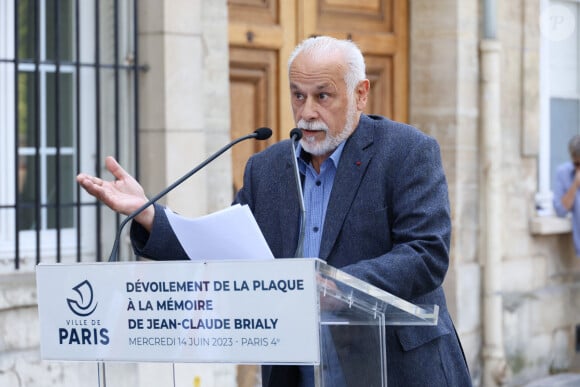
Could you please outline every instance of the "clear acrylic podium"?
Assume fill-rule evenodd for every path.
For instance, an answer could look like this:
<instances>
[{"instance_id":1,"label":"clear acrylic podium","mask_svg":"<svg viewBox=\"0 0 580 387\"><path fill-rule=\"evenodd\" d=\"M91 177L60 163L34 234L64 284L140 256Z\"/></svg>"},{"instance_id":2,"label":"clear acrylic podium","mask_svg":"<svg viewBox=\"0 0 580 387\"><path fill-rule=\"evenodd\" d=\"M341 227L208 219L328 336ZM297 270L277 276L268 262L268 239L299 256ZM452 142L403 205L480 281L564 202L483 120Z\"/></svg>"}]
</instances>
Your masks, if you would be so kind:
<instances>
[{"instance_id":1,"label":"clear acrylic podium","mask_svg":"<svg viewBox=\"0 0 580 387\"><path fill-rule=\"evenodd\" d=\"M41 264L37 266L37 283L39 314L41 330L41 358L50 361L95 361L103 370L107 362L220 363L274 365L313 365L316 387L387 387L386 325L437 325L439 309L437 305L417 306L355 278L317 259L306 258L259 261L251 260L221 261L135 262L64 264ZM107 386L103 371L98 386Z\"/></svg>"},{"instance_id":2,"label":"clear acrylic podium","mask_svg":"<svg viewBox=\"0 0 580 387\"><path fill-rule=\"evenodd\" d=\"M318 277L318 291L320 295L320 325L321 355L320 364L315 367L315 375L318 379L316 385L326 387L349 386L382 387L387 386L387 369L386 344L384 334L384 325L436 325L438 318L438 305L416 306L364 282L328 265L324 261L316 260L316 270ZM328 283L337 285L329 287Z\"/></svg>"}]
</instances>

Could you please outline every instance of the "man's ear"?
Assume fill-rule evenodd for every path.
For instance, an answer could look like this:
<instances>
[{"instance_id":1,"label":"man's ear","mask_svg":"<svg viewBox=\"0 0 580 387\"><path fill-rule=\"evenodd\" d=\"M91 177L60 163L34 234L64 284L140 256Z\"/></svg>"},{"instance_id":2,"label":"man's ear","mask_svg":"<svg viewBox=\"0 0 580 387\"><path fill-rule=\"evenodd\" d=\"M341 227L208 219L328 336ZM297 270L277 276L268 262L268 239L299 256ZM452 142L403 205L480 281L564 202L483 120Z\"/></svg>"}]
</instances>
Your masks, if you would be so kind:
<instances>
[{"instance_id":1,"label":"man's ear","mask_svg":"<svg viewBox=\"0 0 580 387\"><path fill-rule=\"evenodd\" d=\"M366 79L359 82L355 90L356 96L357 110L362 111L365 109L368 100L368 96L370 88L370 80Z\"/></svg>"}]
</instances>

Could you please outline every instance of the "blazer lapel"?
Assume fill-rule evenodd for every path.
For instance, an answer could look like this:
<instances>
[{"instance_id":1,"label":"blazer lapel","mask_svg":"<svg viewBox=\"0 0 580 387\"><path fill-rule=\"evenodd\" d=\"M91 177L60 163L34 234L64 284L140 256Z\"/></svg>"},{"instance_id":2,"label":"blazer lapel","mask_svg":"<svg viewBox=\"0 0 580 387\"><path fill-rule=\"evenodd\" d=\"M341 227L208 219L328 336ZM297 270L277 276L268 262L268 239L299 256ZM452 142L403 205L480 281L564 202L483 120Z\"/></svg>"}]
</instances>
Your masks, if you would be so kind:
<instances>
[{"instance_id":1,"label":"blazer lapel","mask_svg":"<svg viewBox=\"0 0 580 387\"><path fill-rule=\"evenodd\" d=\"M328 205L320 250L320 259L327 260L336 241L350 207L358 192L359 187L366 170L372 157L372 153L369 147L373 141L369 125L364 125L362 121L365 116L361 116L361 123L346 144L340 159L331 194Z\"/></svg>"},{"instance_id":2,"label":"blazer lapel","mask_svg":"<svg viewBox=\"0 0 580 387\"><path fill-rule=\"evenodd\" d=\"M282 258L293 258L297 247L300 224L300 208L293 168L292 161L289 157L284 170L284 175L279 177L282 184L278 184L279 194L281 199L279 207L280 211L280 215L278 221L278 226L280 229L282 237Z\"/></svg>"}]
</instances>

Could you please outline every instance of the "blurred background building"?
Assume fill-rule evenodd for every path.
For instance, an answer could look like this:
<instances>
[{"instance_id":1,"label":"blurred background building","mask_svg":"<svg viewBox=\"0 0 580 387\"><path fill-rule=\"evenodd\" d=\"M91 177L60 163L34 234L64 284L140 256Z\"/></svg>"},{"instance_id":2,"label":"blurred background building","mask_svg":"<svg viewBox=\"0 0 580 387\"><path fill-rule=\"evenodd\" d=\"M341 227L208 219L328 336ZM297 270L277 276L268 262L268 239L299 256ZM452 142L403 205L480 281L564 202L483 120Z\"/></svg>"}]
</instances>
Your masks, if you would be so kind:
<instances>
[{"instance_id":1,"label":"blurred background building","mask_svg":"<svg viewBox=\"0 0 580 387\"><path fill-rule=\"evenodd\" d=\"M439 140L450 191L453 226L450 270L445 285L451 310L467 356L475 386L520 386L551 374L578 370L580 343L580 260L574 256L570 220L554 217L551 196L555 166L568 159L567 140L580 132L580 0L249 0L0 0L0 386L95 386L96 365L47 362L40 359L34 270L36 263L101 261L107 258L119 217L81 192L73 179L79 171L108 177L102 162L107 155L115 155L143 184L148 194L155 194L228 141L266 125L275 131L269 144L286 138L294 125L290 108L286 61L294 46L308 36L326 34L355 41L365 53L372 90L368 111L409 123ZM240 183L245 159L268 144L244 142L170 194L163 202L184 215L199 216L228 206ZM111 364L106 369L118 385L158 386L170 382L172 373L181 385L249 387L256 384L255 367L223 365ZM126 260L134 259L125 237L121 255Z\"/></svg>"}]
</instances>

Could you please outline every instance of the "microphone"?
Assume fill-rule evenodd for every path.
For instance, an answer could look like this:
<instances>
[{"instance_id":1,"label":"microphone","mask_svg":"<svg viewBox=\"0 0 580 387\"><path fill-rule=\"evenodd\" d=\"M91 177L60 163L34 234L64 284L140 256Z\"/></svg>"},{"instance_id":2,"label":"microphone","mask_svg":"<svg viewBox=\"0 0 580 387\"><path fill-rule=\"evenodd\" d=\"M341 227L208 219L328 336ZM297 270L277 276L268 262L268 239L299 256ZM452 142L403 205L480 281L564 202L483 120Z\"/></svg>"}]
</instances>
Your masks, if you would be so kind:
<instances>
[{"instance_id":1,"label":"microphone","mask_svg":"<svg viewBox=\"0 0 580 387\"><path fill-rule=\"evenodd\" d=\"M290 131L290 138L292 139L291 146L292 157L295 180L300 208L301 213L300 220L300 226L298 244L295 254L295 258L304 257L303 246L305 236L306 220L306 214L303 196L302 182L299 171L296 150L296 145L303 135L301 129L295 128Z\"/></svg>"},{"instance_id":2,"label":"microphone","mask_svg":"<svg viewBox=\"0 0 580 387\"><path fill-rule=\"evenodd\" d=\"M272 133L271 129L266 127L262 127L257 129L252 133L236 139L223 147L209 157L204 161L177 180L169 186L160 192L135 211L127 216L121 223L117 232L108 262L118 261L119 245L122 231L124 227L129 221L133 219L148 207L156 202L186 180L233 146L240 142L248 139L265 140L271 137Z\"/></svg>"}]
</instances>

